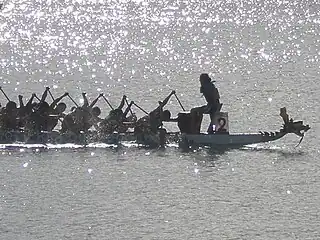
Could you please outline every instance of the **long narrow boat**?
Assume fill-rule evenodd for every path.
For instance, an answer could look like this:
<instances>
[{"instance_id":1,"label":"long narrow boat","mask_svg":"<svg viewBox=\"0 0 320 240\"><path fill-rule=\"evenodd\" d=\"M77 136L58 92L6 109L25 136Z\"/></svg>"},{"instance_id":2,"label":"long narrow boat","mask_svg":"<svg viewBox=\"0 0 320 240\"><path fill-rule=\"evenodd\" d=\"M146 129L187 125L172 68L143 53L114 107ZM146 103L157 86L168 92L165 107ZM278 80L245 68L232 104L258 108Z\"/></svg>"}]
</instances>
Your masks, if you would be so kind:
<instances>
[{"instance_id":1,"label":"long narrow boat","mask_svg":"<svg viewBox=\"0 0 320 240\"><path fill-rule=\"evenodd\" d=\"M229 134L231 133L223 134L207 134L203 133L199 134L183 134L181 137L181 142L189 146L193 145L214 146L219 146L234 147L248 145L252 144L269 142L277 140L283 137L287 134L292 132L287 132L283 130L279 132L270 132L248 133L241 133Z\"/></svg>"},{"instance_id":2,"label":"long narrow boat","mask_svg":"<svg viewBox=\"0 0 320 240\"><path fill-rule=\"evenodd\" d=\"M302 121L294 121L287 117L285 107L280 110L285 113L284 123L280 131L274 132L242 133L229 133L228 126L228 119L226 113L220 113L216 114L216 122L214 122L216 130L209 133L200 132L200 128L202 120L202 115L198 120L197 126L190 126L190 113L180 113L175 121L178 122L180 132L168 132L164 129L160 129L158 133L153 135L145 134L136 135L132 132L120 133L114 133L102 136L95 131L85 133L77 134L72 133L62 134L57 131L47 132L43 132L35 134L29 134L22 131L6 132L0 132L0 144L18 143L37 144L59 144L72 143L85 145L92 143L120 144L124 142L131 142L154 147L163 146L169 143L179 143L181 147L198 146L214 146L232 148L251 144L269 142L277 140L290 133L296 134L302 139L305 133L310 129L310 125L304 125ZM196 129L195 133L190 129Z\"/></svg>"}]
</instances>

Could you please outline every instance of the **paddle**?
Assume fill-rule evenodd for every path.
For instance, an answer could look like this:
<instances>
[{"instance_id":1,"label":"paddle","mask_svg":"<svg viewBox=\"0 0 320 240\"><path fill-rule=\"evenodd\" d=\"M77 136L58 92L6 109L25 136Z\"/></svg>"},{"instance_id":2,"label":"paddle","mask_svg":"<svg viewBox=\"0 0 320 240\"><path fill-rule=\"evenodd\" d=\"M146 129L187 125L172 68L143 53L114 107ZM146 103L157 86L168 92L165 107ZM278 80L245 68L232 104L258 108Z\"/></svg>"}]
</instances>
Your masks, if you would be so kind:
<instances>
[{"instance_id":1,"label":"paddle","mask_svg":"<svg viewBox=\"0 0 320 240\"><path fill-rule=\"evenodd\" d=\"M35 97L40 103L41 99L36 95L35 96Z\"/></svg>"},{"instance_id":2,"label":"paddle","mask_svg":"<svg viewBox=\"0 0 320 240\"><path fill-rule=\"evenodd\" d=\"M135 103L132 104L134 105L143 112L148 115L149 113Z\"/></svg>"},{"instance_id":3,"label":"paddle","mask_svg":"<svg viewBox=\"0 0 320 240\"><path fill-rule=\"evenodd\" d=\"M55 100L50 90L51 89L48 90L50 97L51 95L52 100L54 101Z\"/></svg>"},{"instance_id":4,"label":"paddle","mask_svg":"<svg viewBox=\"0 0 320 240\"><path fill-rule=\"evenodd\" d=\"M68 94L69 95L67 95L72 102L77 106L75 107L79 107L79 106L73 98Z\"/></svg>"},{"instance_id":5,"label":"paddle","mask_svg":"<svg viewBox=\"0 0 320 240\"><path fill-rule=\"evenodd\" d=\"M0 85L0 90L8 101L10 101L10 99L9 98L3 90L1 86Z\"/></svg>"},{"instance_id":6,"label":"paddle","mask_svg":"<svg viewBox=\"0 0 320 240\"><path fill-rule=\"evenodd\" d=\"M111 109L114 110L114 109L106 97L104 95L102 96L103 98Z\"/></svg>"},{"instance_id":7,"label":"paddle","mask_svg":"<svg viewBox=\"0 0 320 240\"><path fill-rule=\"evenodd\" d=\"M185 110L181 102L175 92L174 95L176 98L179 104L183 111L185 111Z\"/></svg>"},{"instance_id":8,"label":"paddle","mask_svg":"<svg viewBox=\"0 0 320 240\"><path fill-rule=\"evenodd\" d=\"M61 123L62 125L63 121L59 118L61 117L58 115L48 115L51 117L58 117L58 121L62 122ZM51 96L53 103L55 100L55 98L54 98L52 93L51 93L50 89L48 89L49 95Z\"/></svg>"},{"instance_id":9,"label":"paddle","mask_svg":"<svg viewBox=\"0 0 320 240\"><path fill-rule=\"evenodd\" d=\"M126 103L129 108L130 114L133 115L133 113L131 107L131 106L134 102L133 101L131 105L130 106L127 99L125 99Z\"/></svg>"}]
</instances>

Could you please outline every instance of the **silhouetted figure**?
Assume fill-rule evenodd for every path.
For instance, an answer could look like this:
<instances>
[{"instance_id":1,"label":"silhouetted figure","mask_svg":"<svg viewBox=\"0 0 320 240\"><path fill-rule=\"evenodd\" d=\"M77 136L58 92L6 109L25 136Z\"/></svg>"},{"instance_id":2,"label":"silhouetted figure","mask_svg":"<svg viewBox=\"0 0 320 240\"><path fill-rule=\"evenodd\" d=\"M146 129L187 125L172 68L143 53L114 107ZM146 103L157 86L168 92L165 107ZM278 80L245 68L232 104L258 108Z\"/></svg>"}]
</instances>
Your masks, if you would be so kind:
<instances>
[{"instance_id":1,"label":"silhouetted figure","mask_svg":"<svg viewBox=\"0 0 320 240\"><path fill-rule=\"evenodd\" d=\"M89 103L85 93L82 93L83 99L84 99L84 103L82 107L78 107L76 108L69 114L63 119L61 132L65 133L66 132L72 132L77 134L82 132L86 132L94 125L95 125L103 119L98 118L101 113L101 111L99 107L94 107L94 106L97 102L103 95L102 92L89 106Z\"/></svg>"},{"instance_id":2,"label":"silhouetted figure","mask_svg":"<svg viewBox=\"0 0 320 240\"><path fill-rule=\"evenodd\" d=\"M157 133L157 132L162 125L162 121L170 119L171 115L169 111L163 111L164 106L166 105L171 97L171 96L175 94L175 91L172 91L164 100L159 102L159 106L148 114L148 115L141 118L137 121L137 125L134 129L135 134L146 133Z\"/></svg>"},{"instance_id":3,"label":"silhouetted figure","mask_svg":"<svg viewBox=\"0 0 320 240\"><path fill-rule=\"evenodd\" d=\"M136 121L137 120L135 115L130 115L128 118L127 115L131 108L131 106L135 103L132 101L129 103L124 112L122 109L126 100L126 96L124 95L119 106L116 108L110 111L109 115L102 121L100 123L98 127L97 125L97 128L101 134L109 134L114 132L118 132L122 133L127 131L129 127L134 127L134 125L133 125Z\"/></svg>"},{"instance_id":4,"label":"silhouetted figure","mask_svg":"<svg viewBox=\"0 0 320 240\"><path fill-rule=\"evenodd\" d=\"M16 130L19 128L17 122L18 113L18 109L16 103L12 101L9 101L6 105L6 107L2 109L0 117L0 129L4 131L9 131Z\"/></svg>"},{"instance_id":5,"label":"silhouetted figure","mask_svg":"<svg viewBox=\"0 0 320 240\"><path fill-rule=\"evenodd\" d=\"M200 76L200 93L202 93L205 98L207 105L202 106L191 109L192 126L199 125L197 122L197 119L202 119L203 118L198 116L204 114L208 114L210 115L211 123L212 123L214 116L216 112L220 111L222 104L220 104L220 95L218 90L214 84L215 80L213 82L207 73L202 73ZM199 131L198 128L194 129L193 133L197 133Z\"/></svg>"}]
</instances>

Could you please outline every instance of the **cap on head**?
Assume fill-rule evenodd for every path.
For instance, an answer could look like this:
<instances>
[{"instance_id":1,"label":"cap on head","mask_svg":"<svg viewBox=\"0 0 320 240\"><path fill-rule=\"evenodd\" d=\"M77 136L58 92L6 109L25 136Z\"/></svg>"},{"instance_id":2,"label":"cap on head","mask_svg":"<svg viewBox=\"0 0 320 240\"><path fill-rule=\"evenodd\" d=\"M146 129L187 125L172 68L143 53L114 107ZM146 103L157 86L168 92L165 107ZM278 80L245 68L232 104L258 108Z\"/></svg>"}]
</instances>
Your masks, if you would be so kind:
<instances>
[{"instance_id":1,"label":"cap on head","mask_svg":"<svg viewBox=\"0 0 320 240\"><path fill-rule=\"evenodd\" d=\"M56 110L58 113L62 113L66 110L66 106L67 107L65 103L60 103L56 106Z\"/></svg>"},{"instance_id":2,"label":"cap on head","mask_svg":"<svg viewBox=\"0 0 320 240\"><path fill-rule=\"evenodd\" d=\"M207 81L211 81L211 79L207 73L202 73L200 76L200 81L203 82Z\"/></svg>"},{"instance_id":3,"label":"cap on head","mask_svg":"<svg viewBox=\"0 0 320 240\"><path fill-rule=\"evenodd\" d=\"M171 112L169 110L165 110L164 112L163 110L162 116L162 120L165 121L169 121L171 117Z\"/></svg>"},{"instance_id":4,"label":"cap on head","mask_svg":"<svg viewBox=\"0 0 320 240\"><path fill-rule=\"evenodd\" d=\"M39 108L42 109L48 109L50 107L48 103L45 101L41 103L40 102Z\"/></svg>"},{"instance_id":5,"label":"cap on head","mask_svg":"<svg viewBox=\"0 0 320 240\"><path fill-rule=\"evenodd\" d=\"M9 110L13 110L17 108L17 106L15 102L11 101L9 101L6 105L6 109Z\"/></svg>"},{"instance_id":6,"label":"cap on head","mask_svg":"<svg viewBox=\"0 0 320 240\"><path fill-rule=\"evenodd\" d=\"M92 110L92 114L97 117L98 116L101 114L101 111L99 107L94 107Z\"/></svg>"}]
</instances>

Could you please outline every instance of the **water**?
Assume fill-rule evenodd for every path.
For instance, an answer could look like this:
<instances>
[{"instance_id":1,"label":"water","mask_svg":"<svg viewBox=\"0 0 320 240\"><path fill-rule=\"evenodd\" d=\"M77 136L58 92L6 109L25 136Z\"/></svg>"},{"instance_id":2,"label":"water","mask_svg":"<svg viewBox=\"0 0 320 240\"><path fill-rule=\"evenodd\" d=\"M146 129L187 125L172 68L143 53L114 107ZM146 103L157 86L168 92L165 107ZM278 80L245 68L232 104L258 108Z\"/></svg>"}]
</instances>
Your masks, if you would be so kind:
<instances>
[{"instance_id":1,"label":"water","mask_svg":"<svg viewBox=\"0 0 320 240\"><path fill-rule=\"evenodd\" d=\"M129 146L120 147L99 145L84 148L73 146L34 146L29 148L23 146L0 149L0 229L1 239L320 239L319 204L319 103L320 7L318 1L273 1L253 2L231 1L107 1L6 1L0 16L0 77L1 85L9 97L14 99L21 93L26 98L33 92L41 94L45 86L51 86L53 94L57 96L67 91L79 102L83 90L92 99L103 91L116 106L124 93L146 110L152 110L172 89L176 89L183 104L187 109L205 103L199 92L198 77L201 72L208 72L215 80L220 91L224 110L229 112L231 132L254 132L260 130L278 130L281 124L278 108L286 106L291 117L303 120L312 127L299 147L294 149L299 140L296 136L288 136L277 142L246 147L241 149L222 152L206 149L184 152L174 146L161 150L152 150ZM168 107L175 116L181 109L173 98ZM101 100L102 115L107 115L108 107ZM73 102L66 100L70 109ZM0 103L6 103L2 96Z\"/></svg>"}]
</instances>

